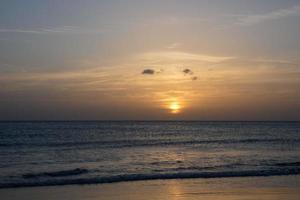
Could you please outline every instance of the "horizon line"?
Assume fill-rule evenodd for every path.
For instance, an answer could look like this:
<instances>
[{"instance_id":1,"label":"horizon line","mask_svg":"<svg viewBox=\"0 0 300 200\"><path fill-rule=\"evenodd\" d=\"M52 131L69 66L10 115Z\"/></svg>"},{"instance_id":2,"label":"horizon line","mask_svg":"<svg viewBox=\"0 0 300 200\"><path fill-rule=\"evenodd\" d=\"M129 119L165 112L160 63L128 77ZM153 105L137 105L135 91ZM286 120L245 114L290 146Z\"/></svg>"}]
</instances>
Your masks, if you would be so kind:
<instances>
[{"instance_id":1,"label":"horizon line","mask_svg":"<svg viewBox=\"0 0 300 200\"><path fill-rule=\"evenodd\" d=\"M300 123L300 120L0 120L0 123L13 122L21 122L19 123L26 122L293 122Z\"/></svg>"}]
</instances>

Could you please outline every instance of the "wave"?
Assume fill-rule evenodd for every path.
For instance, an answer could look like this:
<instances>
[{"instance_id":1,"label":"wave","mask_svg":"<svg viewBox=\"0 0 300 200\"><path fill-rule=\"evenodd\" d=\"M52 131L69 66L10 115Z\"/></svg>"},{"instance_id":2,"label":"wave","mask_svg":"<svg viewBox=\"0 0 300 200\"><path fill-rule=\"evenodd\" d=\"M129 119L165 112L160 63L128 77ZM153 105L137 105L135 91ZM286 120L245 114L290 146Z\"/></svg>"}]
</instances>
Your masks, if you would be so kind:
<instances>
[{"instance_id":1,"label":"wave","mask_svg":"<svg viewBox=\"0 0 300 200\"><path fill-rule=\"evenodd\" d=\"M0 143L0 147L58 147L67 147L90 146L96 146L100 148L119 148L134 147L157 146L166 145L164 146L179 145L188 145L211 144L233 144L244 143L242 144L249 143L271 143L276 142L295 143L299 143L300 140L296 139L285 139L281 138L267 139L257 139L240 139L206 140L185 140L181 141L159 140L146 140L148 139L142 140L124 140L102 141L80 142L62 142L44 143L46 144L40 143Z\"/></svg>"},{"instance_id":2,"label":"wave","mask_svg":"<svg viewBox=\"0 0 300 200\"><path fill-rule=\"evenodd\" d=\"M120 175L101 177L87 178L67 179L63 179L47 180L43 181L39 180L34 181L25 181L6 183L0 183L0 188L10 188L25 187L48 186L71 185L94 184L115 183L119 182L140 181L152 180L165 179L184 179L201 178L205 179L214 178L223 178L246 177L261 177L291 175L300 175L300 168L281 168L279 169L256 170L234 171L210 172L186 172L170 173L144 174L130 174Z\"/></svg>"},{"instance_id":3,"label":"wave","mask_svg":"<svg viewBox=\"0 0 300 200\"><path fill-rule=\"evenodd\" d=\"M282 163L277 163L274 165L281 167L292 166L296 166L300 167L300 162L286 162Z\"/></svg>"},{"instance_id":4,"label":"wave","mask_svg":"<svg viewBox=\"0 0 300 200\"><path fill-rule=\"evenodd\" d=\"M23 178L28 179L44 177L58 177L71 176L84 174L89 172L88 171L87 169L76 168L76 169L69 170L57 171L51 172L35 173L31 173L25 174L24 173Z\"/></svg>"}]
</instances>

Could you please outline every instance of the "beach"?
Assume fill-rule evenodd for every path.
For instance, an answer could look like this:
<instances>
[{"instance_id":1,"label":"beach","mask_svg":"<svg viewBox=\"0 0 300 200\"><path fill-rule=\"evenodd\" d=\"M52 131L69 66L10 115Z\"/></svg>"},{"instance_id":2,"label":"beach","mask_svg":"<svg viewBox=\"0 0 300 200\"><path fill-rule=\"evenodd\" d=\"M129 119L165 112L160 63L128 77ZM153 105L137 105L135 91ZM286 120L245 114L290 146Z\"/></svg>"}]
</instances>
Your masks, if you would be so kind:
<instances>
[{"instance_id":1,"label":"beach","mask_svg":"<svg viewBox=\"0 0 300 200\"><path fill-rule=\"evenodd\" d=\"M41 199L46 200L130 200L151 200L155 199L160 200L252 200L274 200L278 199L291 200L298 200L300 196L300 175L294 176L255 177L247 178L227 178L205 179L158 180L146 181L125 182L108 184L77 185L65 186L57 186L18 188L0 189L0 195L2 200L37 200Z\"/></svg>"}]
</instances>

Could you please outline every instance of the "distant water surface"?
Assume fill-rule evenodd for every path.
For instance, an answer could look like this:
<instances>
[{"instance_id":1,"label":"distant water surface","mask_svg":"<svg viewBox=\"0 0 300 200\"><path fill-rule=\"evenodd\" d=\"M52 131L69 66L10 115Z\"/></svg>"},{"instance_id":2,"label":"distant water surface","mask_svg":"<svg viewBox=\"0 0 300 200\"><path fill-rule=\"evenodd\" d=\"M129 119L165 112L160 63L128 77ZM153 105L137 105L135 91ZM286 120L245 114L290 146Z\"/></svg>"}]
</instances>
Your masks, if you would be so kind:
<instances>
[{"instance_id":1,"label":"distant water surface","mask_svg":"<svg viewBox=\"0 0 300 200\"><path fill-rule=\"evenodd\" d=\"M125 181L183 178L211 178L257 176L294 175L300 173L300 122L187 122L183 121L171 122L136 122L132 121L124 122L94 122L0 122L0 188L15 187L56 185L106 183Z\"/></svg>"}]
</instances>

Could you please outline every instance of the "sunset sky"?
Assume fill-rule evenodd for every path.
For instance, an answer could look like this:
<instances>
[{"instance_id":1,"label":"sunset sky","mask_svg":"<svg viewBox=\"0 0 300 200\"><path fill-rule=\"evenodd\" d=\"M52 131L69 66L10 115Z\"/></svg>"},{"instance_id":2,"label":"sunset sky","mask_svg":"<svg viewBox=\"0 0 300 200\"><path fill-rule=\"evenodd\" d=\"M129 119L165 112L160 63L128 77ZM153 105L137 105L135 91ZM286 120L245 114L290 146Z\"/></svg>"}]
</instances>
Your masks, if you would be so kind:
<instances>
[{"instance_id":1,"label":"sunset sky","mask_svg":"<svg viewBox=\"0 0 300 200\"><path fill-rule=\"evenodd\" d=\"M300 0L130 0L6 0L2 0L0 8L0 120L190 120L300 120Z\"/></svg>"}]
</instances>

